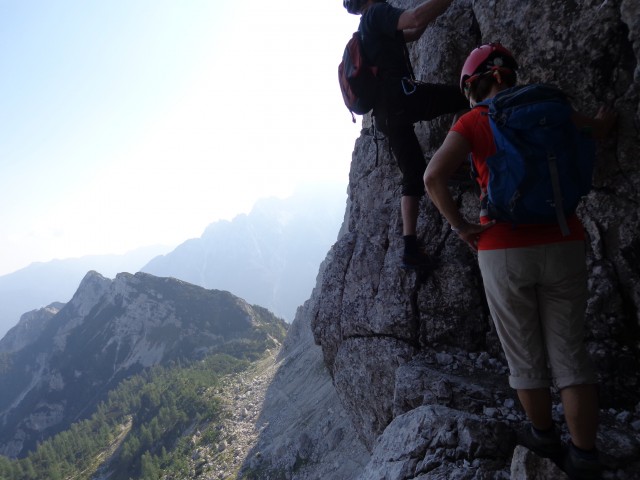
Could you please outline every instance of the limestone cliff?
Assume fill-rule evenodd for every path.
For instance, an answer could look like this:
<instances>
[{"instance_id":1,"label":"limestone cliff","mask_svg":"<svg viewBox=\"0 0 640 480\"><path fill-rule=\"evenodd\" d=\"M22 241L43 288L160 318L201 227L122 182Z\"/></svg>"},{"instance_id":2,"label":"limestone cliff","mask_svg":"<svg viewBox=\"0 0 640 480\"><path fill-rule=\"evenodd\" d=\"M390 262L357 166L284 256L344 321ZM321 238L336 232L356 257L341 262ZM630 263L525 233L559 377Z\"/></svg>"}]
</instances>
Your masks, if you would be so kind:
<instances>
[{"instance_id":1,"label":"limestone cliff","mask_svg":"<svg viewBox=\"0 0 640 480\"><path fill-rule=\"evenodd\" d=\"M428 199L422 200L418 234L438 263L429 277L406 273L397 267L401 246L401 222L399 214L399 174L384 139L376 141L369 130L370 120L367 116L354 150L350 172L348 214L341 238L334 246L318 282L309 313L315 340L320 347L342 405L372 455L361 479L474 478L508 478L515 443L513 432L524 419L506 382L505 363L487 311L475 255L452 232ZM616 107L620 120L614 136L599 145L594 188L578 209L588 234L589 298L587 317L589 351L597 364L601 384L602 426L598 440L612 478L638 478L640 452L639 355L640 327L640 164L640 4L635 0L538 1L506 0L458 0L410 50L416 73L422 81L456 83L465 55L479 44L498 40L514 52L520 63L520 82L553 82L571 95L576 109L592 116L603 103ZM420 124L416 128L427 157L439 146L452 119L448 117ZM455 186L454 193L468 219L477 215L477 202L471 187ZM395 6L412 7L418 0L394 0Z\"/></svg>"}]
</instances>

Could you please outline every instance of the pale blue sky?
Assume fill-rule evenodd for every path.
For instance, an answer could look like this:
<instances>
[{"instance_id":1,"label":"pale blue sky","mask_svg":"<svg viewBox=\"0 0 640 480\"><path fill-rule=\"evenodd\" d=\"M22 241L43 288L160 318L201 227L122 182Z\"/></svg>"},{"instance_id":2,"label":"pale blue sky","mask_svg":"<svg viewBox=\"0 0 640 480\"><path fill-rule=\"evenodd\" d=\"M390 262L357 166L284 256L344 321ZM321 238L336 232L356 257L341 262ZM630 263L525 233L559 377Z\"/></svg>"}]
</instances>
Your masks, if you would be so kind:
<instances>
[{"instance_id":1,"label":"pale blue sky","mask_svg":"<svg viewBox=\"0 0 640 480\"><path fill-rule=\"evenodd\" d=\"M347 14L340 0L315 2L231 0L0 0L0 276L35 262L94 254L121 253L146 245L174 245L201 234L208 224L249 211L257 199L274 195L283 197L311 182L347 182L351 152L361 124L353 125L340 97L336 71L345 43L357 26L358 18Z\"/></svg>"}]
</instances>

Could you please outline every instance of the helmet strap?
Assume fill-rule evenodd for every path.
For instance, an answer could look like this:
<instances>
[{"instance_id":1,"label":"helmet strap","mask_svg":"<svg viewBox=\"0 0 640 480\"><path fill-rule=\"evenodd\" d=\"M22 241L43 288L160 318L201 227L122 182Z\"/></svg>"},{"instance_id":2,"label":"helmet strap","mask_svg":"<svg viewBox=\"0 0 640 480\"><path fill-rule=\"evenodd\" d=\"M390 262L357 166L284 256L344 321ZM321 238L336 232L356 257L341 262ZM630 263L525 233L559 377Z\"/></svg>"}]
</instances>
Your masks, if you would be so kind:
<instances>
[{"instance_id":1,"label":"helmet strap","mask_svg":"<svg viewBox=\"0 0 640 480\"><path fill-rule=\"evenodd\" d=\"M492 74L498 84L501 85L502 83L502 76L499 69L494 69L492 72Z\"/></svg>"}]
</instances>

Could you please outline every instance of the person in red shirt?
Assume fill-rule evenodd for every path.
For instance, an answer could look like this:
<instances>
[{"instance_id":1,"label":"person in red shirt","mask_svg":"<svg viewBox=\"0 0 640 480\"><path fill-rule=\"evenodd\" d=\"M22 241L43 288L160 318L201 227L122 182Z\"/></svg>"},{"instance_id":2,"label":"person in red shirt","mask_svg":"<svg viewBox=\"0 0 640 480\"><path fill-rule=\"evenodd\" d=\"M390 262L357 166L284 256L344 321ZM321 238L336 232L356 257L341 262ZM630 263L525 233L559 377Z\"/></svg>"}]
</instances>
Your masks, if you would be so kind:
<instances>
[{"instance_id":1,"label":"person in red shirt","mask_svg":"<svg viewBox=\"0 0 640 480\"><path fill-rule=\"evenodd\" d=\"M595 443L598 421L597 379L583 341L584 319L587 296L587 277L584 232L580 219L574 214L566 218L571 234L564 236L558 224L514 224L493 219L481 208L479 221L463 218L446 184L470 153L481 191L485 193L490 178L486 160L497 151L485 105L474 107L457 121L428 165L424 175L425 188L434 203L460 238L476 251L489 307L510 370L509 383L516 391L530 423L521 433L520 441L540 455L554 459L574 478L598 478L600 467ZM460 85L472 107L515 85L518 65L512 54L500 44L492 43L479 47L471 52L463 67ZM572 121L579 128L588 128L596 138L605 136L614 125L615 113L604 106L593 119L573 111ZM563 449L558 431L552 419L552 400L550 388L554 384L559 390L571 439L568 448Z\"/></svg>"}]
</instances>

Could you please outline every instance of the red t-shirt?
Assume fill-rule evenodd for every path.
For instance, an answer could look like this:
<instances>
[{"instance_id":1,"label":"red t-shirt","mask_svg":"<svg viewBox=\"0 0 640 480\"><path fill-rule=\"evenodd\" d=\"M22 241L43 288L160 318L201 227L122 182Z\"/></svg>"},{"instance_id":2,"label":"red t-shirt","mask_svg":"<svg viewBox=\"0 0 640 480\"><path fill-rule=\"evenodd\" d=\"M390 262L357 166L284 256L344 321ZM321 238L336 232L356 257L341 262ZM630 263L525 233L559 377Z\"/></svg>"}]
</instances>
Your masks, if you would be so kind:
<instances>
[{"instance_id":1,"label":"red t-shirt","mask_svg":"<svg viewBox=\"0 0 640 480\"><path fill-rule=\"evenodd\" d=\"M569 241L584 240L584 229L579 219L575 214L568 217L567 221L570 231L569 236L563 236L558 224L523 224L515 225L505 222L498 222L492 227L483 232L479 238L478 245L478 250L486 250L514 248ZM496 149L487 113L488 107L476 107L461 117L450 130L461 134L468 142L471 147L472 160L478 175L477 179L482 192L486 192L489 178L489 170L486 162L487 158L495 153ZM481 212L480 223L488 223L491 219L486 216L486 212Z\"/></svg>"}]
</instances>

